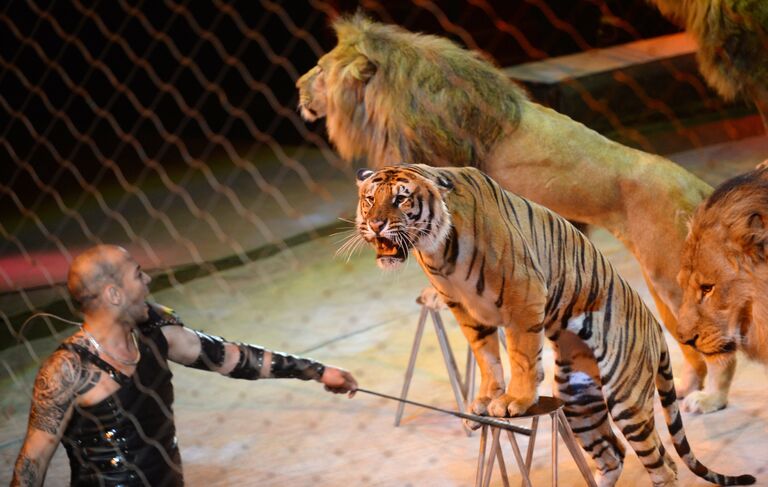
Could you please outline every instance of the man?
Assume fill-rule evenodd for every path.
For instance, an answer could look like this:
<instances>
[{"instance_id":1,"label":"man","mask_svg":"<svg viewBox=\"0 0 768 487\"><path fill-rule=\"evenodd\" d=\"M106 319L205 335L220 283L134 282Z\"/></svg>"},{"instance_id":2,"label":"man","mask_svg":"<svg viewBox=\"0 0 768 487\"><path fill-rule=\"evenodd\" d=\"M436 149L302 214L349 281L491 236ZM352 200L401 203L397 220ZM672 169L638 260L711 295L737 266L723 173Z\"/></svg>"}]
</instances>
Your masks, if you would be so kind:
<instances>
[{"instance_id":1,"label":"man","mask_svg":"<svg viewBox=\"0 0 768 487\"><path fill-rule=\"evenodd\" d=\"M73 260L68 277L69 292L82 309L85 318L82 328L66 340L41 366L35 382L27 434L15 465L11 486L40 485L59 442L66 448L72 472L72 486L108 485L131 485L172 486L183 484L180 456L176 441L172 406L173 391L167 359L194 368L214 371L229 377L252 380L261 378L284 377L321 381L329 392L354 394L358 384L349 372L310 360L271 351L251 345L231 342L185 327L171 309L146 302L150 278L123 248L103 244L88 250Z\"/></svg>"}]
</instances>

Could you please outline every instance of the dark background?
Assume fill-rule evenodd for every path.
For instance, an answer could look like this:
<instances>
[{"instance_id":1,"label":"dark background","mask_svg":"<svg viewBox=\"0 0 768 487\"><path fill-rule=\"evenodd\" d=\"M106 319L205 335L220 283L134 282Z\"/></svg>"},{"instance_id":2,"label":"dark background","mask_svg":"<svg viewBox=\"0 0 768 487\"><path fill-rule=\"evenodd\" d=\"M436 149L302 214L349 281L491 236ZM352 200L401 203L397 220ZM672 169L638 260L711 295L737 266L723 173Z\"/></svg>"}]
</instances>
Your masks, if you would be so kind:
<instances>
[{"instance_id":1,"label":"dark background","mask_svg":"<svg viewBox=\"0 0 768 487\"><path fill-rule=\"evenodd\" d=\"M333 47L336 41L329 26L332 15L362 10L376 20L397 23L409 29L450 37L459 43L486 51L501 67L580 51L589 47L603 47L677 31L646 0L528 0L467 2L371 1L203 2L175 3L155 1L131 3L104 1L91 5L58 1L51 7L21 0L8 3L0 16L0 68L0 128L5 143L0 151L0 181L24 197L27 188L39 188L28 170L20 169L25 162L31 164L41 180L63 191L82 188L75 173L96 184L106 159L129 173L146 158L171 166L184 156L178 144L169 143L169 135L176 136L193 156L203 159L222 145L211 134L219 134L228 140L258 144L273 141L281 145L307 143L303 130L311 130L324 137L324 124L305 125L294 117L297 100L295 79L314 65L318 57ZM226 55L241 61L243 65L227 64ZM519 30L517 38L507 30Z\"/></svg>"}]
</instances>

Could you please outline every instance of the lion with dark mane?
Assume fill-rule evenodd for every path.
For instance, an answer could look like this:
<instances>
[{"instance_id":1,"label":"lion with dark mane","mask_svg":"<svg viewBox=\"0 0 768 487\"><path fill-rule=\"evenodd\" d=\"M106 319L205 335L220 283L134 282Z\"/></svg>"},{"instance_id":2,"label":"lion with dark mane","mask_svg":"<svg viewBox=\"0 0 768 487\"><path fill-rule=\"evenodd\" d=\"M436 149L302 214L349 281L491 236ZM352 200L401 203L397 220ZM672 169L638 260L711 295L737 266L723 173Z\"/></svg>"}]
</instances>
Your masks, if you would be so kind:
<instances>
[{"instance_id":1,"label":"lion with dark mane","mask_svg":"<svg viewBox=\"0 0 768 487\"><path fill-rule=\"evenodd\" d=\"M552 209L569 219L605 227L631 250L639 262L660 315L671 333L676 336L676 314L683 297L676 280L688 221L695 207L712 192L711 186L667 159L618 144L564 115L528 100L526 92L480 55L464 49L444 38L412 33L397 26L376 23L360 15L338 19L334 24L339 44L319 60L317 65L297 81L302 116L311 121L325 117L329 138L346 161L365 156L368 164L377 167L399 162L420 163L436 166L473 166L481 169L505 188ZM725 407L736 355L718 360L708 360L688 345L682 346L686 360L678 395L687 395L684 408L705 413Z\"/></svg>"},{"instance_id":2,"label":"lion with dark mane","mask_svg":"<svg viewBox=\"0 0 768 487\"><path fill-rule=\"evenodd\" d=\"M726 100L732 100L738 96L753 100L762 118L764 126L768 131L768 3L763 0L649 0L656 5L663 14L682 27L695 38L699 46L696 54L701 72L708 84L712 87Z\"/></svg>"},{"instance_id":3,"label":"lion with dark mane","mask_svg":"<svg viewBox=\"0 0 768 487\"><path fill-rule=\"evenodd\" d=\"M680 326L678 331L682 340L688 341L703 353L715 357L741 349L751 358L768 365L768 303L765 298L768 294L768 168L760 167L755 170L727 181L717 188L710 198L698 208L691 223L691 229L685 245L679 280L684 292L683 304L680 310Z\"/></svg>"}]
</instances>

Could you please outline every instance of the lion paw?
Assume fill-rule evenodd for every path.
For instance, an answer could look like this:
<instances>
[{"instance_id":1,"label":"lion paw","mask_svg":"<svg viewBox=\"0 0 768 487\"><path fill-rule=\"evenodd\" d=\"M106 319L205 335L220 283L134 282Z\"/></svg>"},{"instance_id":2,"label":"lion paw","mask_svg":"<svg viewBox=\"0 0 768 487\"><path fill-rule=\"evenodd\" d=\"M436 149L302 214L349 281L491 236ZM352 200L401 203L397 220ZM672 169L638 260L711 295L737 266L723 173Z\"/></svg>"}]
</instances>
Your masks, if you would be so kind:
<instances>
[{"instance_id":1,"label":"lion paw","mask_svg":"<svg viewBox=\"0 0 768 487\"><path fill-rule=\"evenodd\" d=\"M446 308L445 304L443 300L436 289L432 287L425 287L421 292L419 296L416 300L417 303L427 307L428 308L437 311L441 310Z\"/></svg>"},{"instance_id":2,"label":"lion paw","mask_svg":"<svg viewBox=\"0 0 768 487\"><path fill-rule=\"evenodd\" d=\"M717 411L726 407L727 403L727 396L720 393L709 393L702 391L694 391L685 397L682 403L682 410L687 412L704 414Z\"/></svg>"}]
</instances>

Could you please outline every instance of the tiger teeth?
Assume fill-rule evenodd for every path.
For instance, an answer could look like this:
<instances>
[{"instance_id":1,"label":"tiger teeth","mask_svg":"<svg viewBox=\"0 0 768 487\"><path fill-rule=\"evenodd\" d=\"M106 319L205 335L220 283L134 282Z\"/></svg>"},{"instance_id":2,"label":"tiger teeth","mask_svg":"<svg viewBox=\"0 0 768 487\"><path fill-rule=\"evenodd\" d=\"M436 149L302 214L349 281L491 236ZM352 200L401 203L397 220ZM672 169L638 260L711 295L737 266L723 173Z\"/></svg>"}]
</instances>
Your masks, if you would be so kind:
<instances>
[{"instance_id":1,"label":"tiger teeth","mask_svg":"<svg viewBox=\"0 0 768 487\"><path fill-rule=\"evenodd\" d=\"M384 255L394 255L398 253L397 247L391 243L391 241L382 238L378 238L375 242L377 253Z\"/></svg>"}]
</instances>

